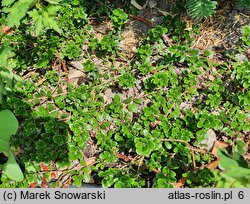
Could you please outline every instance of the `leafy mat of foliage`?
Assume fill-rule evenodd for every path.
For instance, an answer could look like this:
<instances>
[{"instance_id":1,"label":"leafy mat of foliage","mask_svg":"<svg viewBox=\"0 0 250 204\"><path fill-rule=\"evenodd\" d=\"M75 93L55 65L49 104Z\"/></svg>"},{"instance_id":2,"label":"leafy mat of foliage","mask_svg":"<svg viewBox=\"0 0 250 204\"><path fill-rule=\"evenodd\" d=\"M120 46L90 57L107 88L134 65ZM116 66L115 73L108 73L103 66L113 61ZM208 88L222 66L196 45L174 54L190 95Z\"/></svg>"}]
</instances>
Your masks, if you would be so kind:
<instances>
[{"instance_id":1,"label":"leafy mat of foliage","mask_svg":"<svg viewBox=\"0 0 250 204\"><path fill-rule=\"evenodd\" d=\"M242 155L247 152L250 127L249 113L250 107L249 77L250 65L248 58L240 61L233 55L224 57L223 61L217 58L211 50L201 51L193 48L194 36L200 34L196 25L190 30L186 30L186 23L177 17L165 16L162 24L153 27L141 39L132 58L126 57L120 46L122 39L121 35L129 20L128 15L121 9L111 9L109 17L111 24L105 33L98 37L95 26L88 14L90 6L76 1L66 1L58 7L53 5L53 1L47 1L47 13L57 20L49 26L45 18L40 18L37 9L28 12L31 19L24 18L20 27L9 34L1 33L0 58L1 62L0 77L1 110L10 109L19 121L18 131L11 139L12 151L24 175L24 180L21 182L2 171L0 187L63 187L72 184L79 187L84 183L94 182L105 187L153 187L160 188L181 186L192 187L249 187L250 172L249 165ZM201 146L201 142L208 137L208 130L213 130L217 136L217 140L223 140L228 150L221 150L216 154ZM250 47L250 27L245 27L237 49L240 54ZM82 74L81 79L75 84L71 82L70 63L78 60L83 67L76 67ZM6 26L8 18L2 13L1 24ZM217 157L221 158L219 166L211 168L211 164L218 161ZM137 94L124 98L124 93L130 93L133 89ZM95 61L102 61L99 67ZM118 61L121 66L116 66ZM109 97L108 92L112 92Z\"/></svg>"}]
</instances>

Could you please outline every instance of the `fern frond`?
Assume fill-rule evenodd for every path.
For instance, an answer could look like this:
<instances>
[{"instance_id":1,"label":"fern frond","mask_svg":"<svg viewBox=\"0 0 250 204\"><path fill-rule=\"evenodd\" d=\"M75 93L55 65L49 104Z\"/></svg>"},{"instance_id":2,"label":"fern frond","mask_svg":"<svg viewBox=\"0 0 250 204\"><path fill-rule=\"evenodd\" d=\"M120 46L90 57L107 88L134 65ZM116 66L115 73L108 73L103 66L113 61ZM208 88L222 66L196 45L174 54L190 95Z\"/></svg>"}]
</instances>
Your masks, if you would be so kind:
<instances>
[{"instance_id":1,"label":"fern frond","mask_svg":"<svg viewBox=\"0 0 250 204\"><path fill-rule=\"evenodd\" d=\"M249 9L250 9L250 0L237 0L236 3L236 8L240 10Z\"/></svg>"},{"instance_id":2,"label":"fern frond","mask_svg":"<svg viewBox=\"0 0 250 204\"><path fill-rule=\"evenodd\" d=\"M202 20L200 19L206 18L210 16L215 13L215 10L217 3L216 1L208 0L187 0L187 9L191 17L195 20Z\"/></svg>"}]
</instances>

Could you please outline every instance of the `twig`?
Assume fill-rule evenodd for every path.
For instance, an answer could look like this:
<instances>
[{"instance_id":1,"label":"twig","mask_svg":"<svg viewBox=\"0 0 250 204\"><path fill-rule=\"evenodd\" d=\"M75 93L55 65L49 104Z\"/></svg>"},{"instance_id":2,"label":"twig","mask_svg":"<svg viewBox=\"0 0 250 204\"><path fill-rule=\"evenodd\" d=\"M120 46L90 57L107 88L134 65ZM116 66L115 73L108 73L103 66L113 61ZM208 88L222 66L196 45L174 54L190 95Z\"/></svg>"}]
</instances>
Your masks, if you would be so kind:
<instances>
[{"instance_id":1,"label":"twig","mask_svg":"<svg viewBox=\"0 0 250 204\"><path fill-rule=\"evenodd\" d=\"M59 59L64 72L65 72L65 76L67 83L69 80L69 78L67 68L65 63L61 58L59 53L56 49L56 55L58 59Z\"/></svg>"},{"instance_id":2,"label":"twig","mask_svg":"<svg viewBox=\"0 0 250 204\"><path fill-rule=\"evenodd\" d=\"M50 97L46 96L41 96L43 97L29 99L28 101L31 102L37 99L41 99L40 100L42 99L46 99ZM61 94L57 94L52 97L55 98L55 97L63 95L67 95L67 93L59 93Z\"/></svg>"},{"instance_id":3,"label":"twig","mask_svg":"<svg viewBox=\"0 0 250 204\"><path fill-rule=\"evenodd\" d=\"M142 17L137 16L133 15L130 15L128 16L134 19L142 22L146 24L151 27L156 27L152 24L154 23L152 23L148 20Z\"/></svg>"},{"instance_id":4,"label":"twig","mask_svg":"<svg viewBox=\"0 0 250 204\"><path fill-rule=\"evenodd\" d=\"M115 156L120 159L125 160L123 161L128 162L132 160L125 155L121 154L117 152L114 152Z\"/></svg>"}]
</instances>

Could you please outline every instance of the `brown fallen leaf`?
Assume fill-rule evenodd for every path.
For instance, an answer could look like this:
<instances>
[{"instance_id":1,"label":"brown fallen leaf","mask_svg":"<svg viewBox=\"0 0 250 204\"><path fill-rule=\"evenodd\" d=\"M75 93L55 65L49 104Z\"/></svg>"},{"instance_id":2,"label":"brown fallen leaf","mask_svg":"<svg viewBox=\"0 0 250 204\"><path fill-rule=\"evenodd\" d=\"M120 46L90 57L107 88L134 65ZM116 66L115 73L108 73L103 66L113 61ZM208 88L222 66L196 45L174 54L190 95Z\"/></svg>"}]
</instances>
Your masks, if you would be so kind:
<instances>
[{"instance_id":1,"label":"brown fallen leaf","mask_svg":"<svg viewBox=\"0 0 250 204\"><path fill-rule=\"evenodd\" d=\"M57 177L56 172L51 172L51 175L50 175L52 179L56 179Z\"/></svg>"},{"instance_id":2,"label":"brown fallen leaf","mask_svg":"<svg viewBox=\"0 0 250 204\"><path fill-rule=\"evenodd\" d=\"M62 171L58 170L51 172L51 178L55 180L57 180L61 178L62 176L63 175L64 175Z\"/></svg>"},{"instance_id":3,"label":"brown fallen leaf","mask_svg":"<svg viewBox=\"0 0 250 204\"><path fill-rule=\"evenodd\" d=\"M86 75L84 74L85 73L76 69L70 69L68 74L69 82L69 83L73 85L77 85L83 83L83 82L88 80L85 79Z\"/></svg>"},{"instance_id":4,"label":"brown fallen leaf","mask_svg":"<svg viewBox=\"0 0 250 204\"><path fill-rule=\"evenodd\" d=\"M250 48L248 48L245 52L246 57L247 56L249 62L250 60Z\"/></svg>"},{"instance_id":5,"label":"brown fallen leaf","mask_svg":"<svg viewBox=\"0 0 250 204\"><path fill-rule=\"evenodd\" d=\"M125 161L125 162L129 162L130 161L130 157L129 159L126 155L121 154L117 152L114 153L116 157Z\"/></svg>"},{"instance_id":6,"label":"brown fallen leaf","mask_svg":"<svg viewBox=\"0 0 250 204\"><path fill-rule=\"evenodd\" d=\"M46 77L44 77L37 82L35 84L37 87L44 83L46 81Z\"/></svg>"},{"instance_id":7,"label":"brown fallen leaf","mask_svg":"<svg viewBox=\"0 0 250 204\"><path fill-rule=\"evenodd\" d=\"M49 187L47 183L43 181L41 184L42 188L48 188Z\"/></svg>"},{"instance_id":8,"label":"brown fallen leaf","mask_svg":"<svg viewBox=\"0 0 250 204\"><path fill-rule=\"evenodd\" d=\"M91 157L89 158L85 157L84 160L85 162L88 167L93 166L96 162L96 157Z\"/></svg>"},{"instance_id":9,"label":"brown fallen leaf","mask_svg":"<svg viewBox=\"0 0 250 204\"><path fill-rule=\"evenodd\" d=\"M91 137L95 138L97 134L94 130L90 130L89 133Z\"/></svg>"},{"instance_id":10,"label":"brown fallen leaf","mask_svg":"<svg viewBox=\"0 0 250 204\"><path fill-rule=\"evenodd\" d=\"M217 148L221 148L220 149L228 147L228 144L224 142L216 140L213 147L212 152L213 155L217 157Z\"/></svg>"},{"instance_id":11,"label":"brown fallen leaf","mask_svg":"<svg viewBox=\"0 0 250 204\"><path fill-rule=\"evenodd\" d=\"M49 171L50 169L50 168L47 164L46 166L43 162L41 163L40 164L41 171Z\"/></svg>"},{"instance_id":12,"label":"brown fallen leaf","mask_svg":"<svg viewBox=\"0 0 250 204\"><path fill-rule=\"evenodd\" d=\"M2 30L0 31L6 35L9 35L13 29L13 28L7 26L3 26Z\"/></svg>"},{"instance_id":13,"label":"brown fallen leaf","mask_svg":"<svg viewBox=\"0 0 250 204\"><path fill-rule=\"evenodd\" d=\"M216 169L219 163L220 159L218 159L206 165L205 167L211 170L212 170Z\"/></svg>"},{"instance_id":14,"label":"brown fallen leaf","mask_svg":"<svg viewBox=\"0 0 250 204\"><path fill-rule=\"evenodd\" d=\"M172 183L173 187L176 188L180 188L184 186L186 182L187 178L188 177L181 177L183 178L179 179L177 183Z\"/></svg>"},{"instance_id":15,"label":"brown fallen leaf","mask_svg":"<svg viewBox=\"0 0 250 204\"><path fill-rule=\"evenodd\" d=\"M245 160L250 161L250 154L248 153L243 156L245 159Z\"/></svg>"},{"instance_id":16,"label":"brown fallen leaf","mask_svg":"<svg viewBox=\"0 0 250 204\"><path fill-rule=\"evenodd\" d=\"M160 173L160 171L156 168L155 167L152 171L155 173Z\"/></svg>"},{"instance_id":17,"label":"brown fallen leaf","mask_svg":"<svg viewBox=\"0 0 250 204\"><path fill-rule=\"evenodd\" d=\"M71 186L72 180L70 174L68 173L69 174L64 174L59 178L57 182L58 182L59 188L69 188L70 184Z\"/></svg>"}]
</instances>

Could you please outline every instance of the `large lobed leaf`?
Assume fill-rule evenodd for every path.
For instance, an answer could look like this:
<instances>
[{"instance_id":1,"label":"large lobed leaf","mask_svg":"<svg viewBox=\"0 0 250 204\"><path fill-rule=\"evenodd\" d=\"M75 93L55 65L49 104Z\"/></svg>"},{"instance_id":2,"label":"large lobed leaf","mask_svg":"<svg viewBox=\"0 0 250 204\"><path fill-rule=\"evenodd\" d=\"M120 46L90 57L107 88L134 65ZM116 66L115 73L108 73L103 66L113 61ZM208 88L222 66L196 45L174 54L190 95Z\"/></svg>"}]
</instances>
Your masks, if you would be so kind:
<instances>
[{"instance_id":1,"label":"large lobed leaf","mask_svg":"<svg viewBox=\"0 0 250 204\"><path fill-rule=\"evenodd\" d=\"M37 1L35 0L20 0L14 3L13 2L13 1L8 0L10 1L4 1L2 4L2 6L9 6L2 9L3 12L8 13L7 20L8 26L10 27L19 26L21 21L25 16L27 12Z\"/></svg>"},{"instance_id":2,"label":"large lobed leaf","mask_svg":"<svg viewBox=\"0 0 250 204\"><path fill-rule=\"evenodd\" d=\"M55 19L56 12L60 10L61 7L59 6L49 5L49 6L42 10L33 9L32 11L28 12L29 16L31 17L35 24L36 35L38 36L44 28L49 28L54 30L59 33L61 33L61 30Z\"/></svg>"},{"instance_id":3,"label":"large lobed leaf","mask_svg":"<svg viewBox=\"0 0 250 204\"><path fill-rule=\"evenodd\" d=\"M2 0L2 5L1 3L2 7L4 7L9 6L14 3L15 0Z\"/></svg>"}]
</instances>

